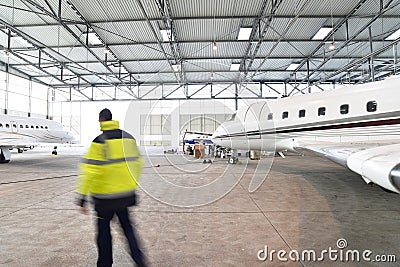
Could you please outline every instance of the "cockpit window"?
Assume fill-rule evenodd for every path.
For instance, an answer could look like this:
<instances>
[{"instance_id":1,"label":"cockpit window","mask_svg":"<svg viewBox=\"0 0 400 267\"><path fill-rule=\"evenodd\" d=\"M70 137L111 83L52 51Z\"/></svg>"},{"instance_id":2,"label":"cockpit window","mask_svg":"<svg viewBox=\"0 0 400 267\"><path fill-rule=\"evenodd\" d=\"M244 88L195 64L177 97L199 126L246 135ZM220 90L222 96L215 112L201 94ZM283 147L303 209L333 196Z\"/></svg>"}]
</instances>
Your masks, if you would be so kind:
<instances>
[{"instance_id":1,"label":"cockpit window","mask_svg":"<svg viewBox=\"0 0 400 267\"><path fill-rule=\"evenodd\" d=\"M236 115L236 113L232 114L232 115L229 120L229 121L233 121L235 119Z\"/></svg>"}]
</instances>

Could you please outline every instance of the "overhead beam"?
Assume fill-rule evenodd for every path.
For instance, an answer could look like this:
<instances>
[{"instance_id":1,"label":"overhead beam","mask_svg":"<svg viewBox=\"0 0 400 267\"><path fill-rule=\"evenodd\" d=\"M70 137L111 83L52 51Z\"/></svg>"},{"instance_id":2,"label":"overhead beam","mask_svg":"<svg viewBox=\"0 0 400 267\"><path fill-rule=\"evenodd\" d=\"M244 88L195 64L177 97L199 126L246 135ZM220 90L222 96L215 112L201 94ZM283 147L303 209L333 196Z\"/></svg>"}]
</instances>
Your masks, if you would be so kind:
<instances>
[{"instance_id":1,"label":"overhead beam","mask_svg":"<svg viewBox=\"0 0 400 267\"><path fill-rule=\"evenodd\" d=\"M36 82L43 85L48 86L48 84L47 84L33 76L30 75L25 72L18 69L14 68L7 63L0 61L0 70L7 72L8 69L8 73L19 77L22 78L29 80L31 79ZM8 68L7 66L8 64Z\"/></svg>"},{"instance_id":2,"label":"overhead beam","mask_svg":"<svg viewBox=\"0 0 400 267\"><path fill-rule=\"evenodd\" d=\"M150 101L171 100L187 100L187 98L183 97L181 98L176 97L172 98L167 98L163 99L157 98L134 99L126 98L116 99L119 101ZM255 99L260 100L260 99L267 100L271 100L279 98L277 97L264 97L260 98L256 97L242 97L238 96L238 98L234 97L224 97L216 98L214 99L227 100L236 100L238 99L249 100ZM76 103L83 102L103 102L114 101L116 100L108 99L95 99L91 100L72 100L67 102L71 102ZM210 100L210 98L203 97L199 97L192 100Z\"/></svg>"},{"instance_id":3,"label":"overhead beam","mask_svg":"<svg viewBox=\"0 0 400 267\"><path fill-rule=\"evenodd\" d=\"M74 37L77 42L84 46L93 57L100 63L111 73L115 74L109 66L107 66L106 62L99 58L96 53L95 53L89 48L87 44L81 40L80 39L64 22L61 18L61 6L59 6L59 16L55 16L50 12L49 12L41 6L32 0L20 0L27 3L28 3L36 8L37 8L59 23L59 25L63 27L66 31ZM119 84L128 87L121 79ZM86 20L81 15L81 19L83 20L88 24ZM59 5L61 5L62 1L59 1ZM116 76L118 80L118 76L116 75Z\"/></svg>"},{"instance_id":4,"label":"overhead beam","mask_svg":"<svg viewBox=\"0 0 400 267\"><path fill-rule=\"evenodd\" d=\"M172 31L171 32L172 39L171 37L168 42L172 53L172 55L175 61L175 64L180 65L180 70L178 71L181 83L187 83L184 67L182 64L182 54L180 50L179 43L177 40L176 26L175 28L174 22L171 16L171 10L169 0L156 0L156 3L158 7L161 16L164 29ZM172 69L172 64L171 66L170 66Z\"/></svg>"},{"instance_id":5,"label":"overhead beam","mask_svg":"<svg viewBox=\"0 0 400 267\"><path fill-rule=\"evenodd\" d=\"M183 86L184 86L184 84L180 84L177 88L173 90L166 95L162 95L161 98L164 99L169 98L167 97L171 95Z\"/></svg>"},{"instance_id":6,"label":"overhead beam","mask_svg":"<svg viewBox=\"0 0 400 267\"><path fill-rule=\"evenodd\" d=\"M121 46L148 46L157 45L159 42L138 42L128 39L127 38L127 42L110 42L106 45L110 48ZM283 44L290 43L314 43L319 45L321 42L320 40L298 39L284 39L279 42ZM200 44L209 45L211 40L204 40L198 39L200 40L183 40L178 42L181 44L195 44L193 43ZM237 40L231 39L233 40L222 40L217 42L220 44L228 44L235 43L239 44L248 43L248 41L242 40ZM69 49L77 48L81 48L86 46L77 44L75 45L69 45L45 46L51 48L71 48ZM359 39L353 39L351 43L370 43L369 37L368 39L361 38ZM372 39L372 42L382 42L382 35L374 36L375 39ZM90 43L88 47L93 49L104 48L104 46L100 45L90 45ZM262 43L264 44L275 43L277 40L272 40L264 39ZM335 42L343 43L349 39L335 38ZM19 48L18 47L14 48L22 51L29 51L33 48L27 48L23 47Z\"/></svg>"},{"instance_id":7,"label":"overhead beam","mask_svg":"<svg viewBox=\"0 0 400 267\"><path fill-rule=\"evenodd\" d=\"M155 59L143 58L138 58L136 59L132 59L120 60L122 63L137 62L159 62L160 60L164 60L164 58ZM219 57L195 57L187 58L183 61L186 62L192 60L194 61L199 60L223 60L227 58L221 56ZM298 60L305 59L301 56L272 56L268 59L274 60L289 59L287 58ZM67 65L70 64L84 64L88 63L89 64L98 63L98 61L89 60L87 61L78 60L76 61L67 61L63 62ZM385 56L381 56L377 55L375 58L376 61L392 61L394 57ZM334 58L338 60L343 60L356 59L361 58L361 56L338 56ZM326 57L320 56L310 57L310 61L323 61ZM41 65L45 66L54 65L55 62L42 63L42 61ZM236 60L243 58L242 57L234 56L228 58ZM22 66L27 64L16 63L12 63L13 66ZM24 51L13 49L14 52L22 53ZM265 59L261 56L254 59ZM31 56L30 54L25 56Z\"/></svg>"},{"instance_id":8,"label":"overhead beam","mask_svg":"<svg viewBox=\"0 0 400 267\"><path fill-rule=\"evenodd\" d=\"M255 92L251 89L248 87L246 83L241 83L239 86L244 89L255 95L257 98L260 98L261 96L262 95Z\"/></svg>"},{"instance_id":9,"label":"overhead beam","mask_svg":"<svg viewBox=\"0 0 400 267\"><path fill-rule=\"evenodd\" d=\"M298 10L296 11L297 13L290 21L286 26L282 33L280 33L278 40L275 41L273 45L269 51L268 55L266 55L261 63L260 63L258 68L260 68L271 55L272 53L284 38L286 34L291 28L291 26L295 23L299 16L302 12L309 4L311 0L306 0ZM268 18L270 19L268 24L264 25L264 28L260 39L258 42L256 47L253 52L249 63L247 67L248 68L250 69L252 64L254 61L253 57L257 54L261 44L262 39L263 40L267 30L269 27L273 17L273 15L272 15ZM273 11L271 11L271 14L275 13L281 2L281 1L277 0L277 6L274 7ZM251 80L257 72L257 71L252 75L250 77Z\"/></svg>"},{"instance_id":10,"label":"overhead beam","mask_svg":"<svg viewBox=\"0 0 400 267\"><path fill-rule=\"evenodd\" d=\"M400 43L400 38L397 39L376 50L372 53L370 53L367 55L348 64L342 68L338 70L315 82L313 83L317 84L320 82L324 82L335 76L348 70L353 67L363 63L367 61L368 59L385 51L389 49L394 45Z\"/></svg>"},{"instance_id":11,"label":"overhead beam","mask_svg":"<svg viewBox=\"0 0 400 267\"><path fill-rule=\"evenodd\" d=\"M299 65L296 70L300 69L306 63L309 58L313 56L320 50L322 46L324 46L326 41L330 39L335 33L335 32L339 30L339 28L346 24L351 16L368 0L359 0L356 4L354 8L343 18L337 23L336 23L331 32L327 34L327 35L314 50L310 53L308 57L304 58L299 64ZM347 37L345 41L349 40Z\"/></svg>"},{"instance_id":12,"label":"overhead beam","mask_svg":"<svg viewBox=\"0 0 400 267\"><path fill-rule=\"evenodd\" d=\"M31 40L32 40L36 43L42 45L40 46L45 47L45 45L36 39L26 34L4 20L0 18L0 23L4 24L6 26L19 36L26 37ZM14 55L18 55L19 56L21 60L25 61L27 65L35 66L36 68L45 73L49 73L41 66L41 61L39 60L39 64L34 63L19 55L17 54L19 53L12 51L14 50L10 50ZM58 63L57 64L62 66L63 62L60 62L56 59L50 54L45 51L43 51L39 49L39 59L40 59L40 55L42 52L44 53L50 58L54 60L54 63ZM51 49L50 50L55 53L58 54L57 52ZM69 71L70 71L76 75L73 71L69 69ZM52 85L46 84L47 86L51 86ZM61 57L65 57L64 56L60 54Z\"/></svg>"},{"instance_id":13,"label":"overhead beam","mask_svg":"<svg viewBox=\"0 0 400 267\"><path fill-rule=\"evenodd\" d=\"M257 18L253 21L252 32L248 44L245 54L241 63L241 68L245 69L245 78L247 75L247 69L250 69L254 61L254 59L258 52L267 30L271 23L274 16L283 0L279 0L273 1L264 0L261 8ZM271 1L271 10L266 19L265 20L264 15L267 9L267 3ZM256 46L252 51L253 41L258 40ZM262 31L260 28L261 24L259 23L264 19L264 25ZM258 38L256 38L257 32L258 28Z\"/></svg>"},{"instance_id":14,"label":"overhead beam","mask_svg":"<svg viewBox=\"0 0 400 267\"><path fill-rule=\"evenodd\" d=\"M63 80L57 76L50 73L42 69L41 69L35 64L31 62L29 62L31 66L32 66L36 68L45 73L54 79L65 85L67 88L67 86L70 87L70 84L67 83ZM26 61L26 59L25 59L16 53L15 53L12 51L9 52L13 54L13 56L14 56L22 60ZM87 96L78 90L75 90L78 92L87 98L88 98Z\"/></svg>"},{"instance_id":15,"label":"overhead beam","mask_svg":"<svg viewBox=\"0 0 400 267\"><path fill-rule=\"evenodd\" d=\"M317 71L330 60L345 47L353 40L362 32L364 31L375 21L382 15L389 10L389 7L393 0L391 0L385 5L384 9L381 9L377 14L372 17L368 23L367 23L352 36L352 38L347 39L345 42L341 43L340 47L336 49L320 64L319 64L315 70L310 72L306 77L302 79L300 83L302 83L315 73ZM327 35L321 43L310 55L311 56L318 52L320 48L324 45L324 42L330 38L338 29L347 23L349 17L357 11L367 0L360 0L355 6L349 14L341 21L334 26L332 31ZM309 57L306 57L300 64L294 72L300 69L307 61Z\"/></svg>"},{"instance_id":16,"label":"overhead beam","mask_svg":"<svg viewBox=\"0 0 400 267\"><path fill-rule=\"evenodd\" d=\"M157 43L161 50L171 69L173 69L171 61L170 55L167 54L159 39L158 40L158 36L153 26L150 21L147 13L141 1L142 0L136 0L142 12L145 17L145 19L153 35L157 41ZM182 83L183 82L181 78L174 73L175 78L176 78L178 83Z\"/></svg>"},{"instance_id":17,"label":"overhead beam","mask_svg":"<svg viewBox=\"0 0 400 267\"><path fill-rule=\"evenodd\" d=\"M139 99L143 99L145 97L149 94L153 92L158 88L163 85L159 84L157 85L153 88L151 89L143 95L140 96L139 94Z\"/></svg>"},{"instance_id":18,"label":"overhead beam","mask_svg":"<svg viewBox=\"0 0 400 267\"><path fill-rule=\"evenodd\" d=\"M58 66L69 66L65 62L61 62L56 59L50 54L44 50L39 49L39 63L37 64L33 63L25 58L21 57L26 63L25 65L35 65L37 68L47 74L46 67L51 66L55 66L54 63ZM31 40L35 43L40 45L41 47L48 48L38 40L28 35L12 25L0 18L0 23L4 24L9 28L13 30L13 32L19 36L21 36ZM100 80L107 81L111 86L112 84L94 72L87 69L78 64L74 63L75 68L83 69L92 75L98 76ZM50 65L41 63L41 53L45 54L54 61ZM47 48L52 52L56 54L62 58L66 59L67 62L71 62L71 60L53 49ZM79 79L81 75L74 72L71 68L66 68ZM126 87L126 83L121 83L118 84ZM135 97L137 96L132 92L128 93ZM86 83L90 84L89 82L84 79ZM45 84L48 86L53 86L50 84ZM79 89L73 88L76 90L79 92ZM74 85L79 87L79 83L76 85ZM16 52L12 51L16 54Z\"/></svg>"},{"instance_id":19,"label":"overhead beam","mask_svg":"<svg viewBox=\"0 0 400 267\"><path fill-rule=\"evenodd\" d=\"M206 84L200 88L190 95L188 95L188 98L190 98L198 93L211 84Z\"/></svg>"},{"instance_id":20,"label":"overhead beam","mask_svg":"<svg viewBox=\"0 0 400 267\"><path fill-rule=\"evenodd\" d=\"M221 20L230 20L235 19L242 20L246 19L253 20L258 18L258 16L245 15L237 14L233 16L222 15L210 16L195 16L187 17L183 16L179 17L174 17L174 21L199 20L212 20L216 19ZM331 15L307 14L303 14L298 16L300 19L310 19L342 19L346 17L346 15ZM124 19L102 20L97 20L95 19L90 21L91 24L96 24L111 23L109 22L116 23L143 22L143 19L131 18L133 19ZM21 11L24 11L28 13L33 13L39 15L47 16L46 13L39 12L28 9L19 8L3 4L0 4L0 7L4 7ZM19 27L29 27L46 26L57 26L57 23L38 24L32 23L34 24L18 24ZM81 21L77 21L65 18L62 18L63 22L68 25L86 25L86 23ZM372 17L376 15L376 13L366 14L354 15L349 18L351 19L368 18ZM277 14L274 17L278 19L289 19L293 18L293 15ZM398 15L383 15L382 18L387 19L398 19ZM159 17L149 17L149 21L154 22L152 21L159 22L163 19Z\"/></svg>"},{"instance_id":21,"label":"overhead beam","mask_svg":"<svg viewBox=\"0 0 400 267\"><path fill-rule=\"evenodd\" d=\"M290 74L292 73L292 71L284 69L274 69L264 68L266 69L261 69L258 74L264 73L267 72L281 73ZM174 72L170 71L151 71L147 72L141 72L140 74L146 75L163 74L171 74ZM216 73L224 73L224 74L228 73L232 73L232 71L228 70L217 70L219 71L214 71L214 75ZM334 72L338 69L324 69L320 71L323 72ZM205 73L202 71L185 71L188 73ZM94 75L95 74L80 74L79 77L82 77ZM64 75L65 79L64 80L69 78L71 80L72 76ZM35 75L35 77L47 77L47 75ZM107 73L95 73L98 75L107 75ZM302 70L301 73L307 73L307 70ZM363 69L356 69L353 71L360 71ZM27 63L23 65L31 65ZM390 64L386 65L389 66L393 66ZM73 76L74 77L76 78L76 76Z\"/></svg>"}]
</instances>

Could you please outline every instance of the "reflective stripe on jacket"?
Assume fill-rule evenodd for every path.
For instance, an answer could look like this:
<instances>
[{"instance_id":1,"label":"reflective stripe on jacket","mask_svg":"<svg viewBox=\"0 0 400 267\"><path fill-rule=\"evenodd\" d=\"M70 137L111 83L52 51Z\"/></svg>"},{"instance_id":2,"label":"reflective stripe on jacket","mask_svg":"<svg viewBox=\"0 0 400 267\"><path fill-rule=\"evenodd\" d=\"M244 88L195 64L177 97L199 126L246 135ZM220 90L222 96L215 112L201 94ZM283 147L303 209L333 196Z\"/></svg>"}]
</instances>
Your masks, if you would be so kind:
<instances>
[{"instance_id":1,"label":"reflective stripe on jacket","mask_svg":"<svg viewBox=\"0 0 400 267\"><path fill-rule=\"evenodd\" d=\"M99 123L103 133L94 139L88 151L83 157L83 161L80 165L80 171L77 188L78 193L84 196L90 195L95 197L104 198L118 198L133 190L138 186L138 182L142 169L143 162L135 140L130 134L120 129L118 121L104 121Z\"/></svg>"}]
</instances>

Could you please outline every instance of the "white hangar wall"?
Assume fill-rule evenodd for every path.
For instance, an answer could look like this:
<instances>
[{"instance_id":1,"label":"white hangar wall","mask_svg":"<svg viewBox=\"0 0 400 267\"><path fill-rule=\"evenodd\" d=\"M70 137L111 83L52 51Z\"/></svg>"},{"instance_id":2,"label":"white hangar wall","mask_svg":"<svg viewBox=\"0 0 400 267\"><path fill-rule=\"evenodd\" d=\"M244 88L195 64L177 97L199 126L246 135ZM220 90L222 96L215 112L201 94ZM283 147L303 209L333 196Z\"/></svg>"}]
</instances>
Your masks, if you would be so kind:
<instances>
[{"instance_id":1,"label":"white hangar wall","mask_svg":"<svg viewBox=\"0 0 400 267\"><path fill-rule=\"evenodd\" d=\"M183 134L185 130L190 131L213 133L218 126L230 117L235 110L235 100L230 99L224 100L200 100L193 99L189 100L170 100L148 101L104 101L82 102L57 102L53 103L53 115L54 119L61 122L76 135L77 141L86 146L100 133L98 118L99 111L104 108L108 108L113 112L113 119L120 121L120 126L130 132L137 140L139 145L144 146L162 146L166 148L178 148ZM241 99L237 102L239 108L260 100L247 100Z\"/></svg>"},{"instance_id":2,"label":"white hangar wall","mask_svg":"<svg viewBox=\"0 0 400 267\"><path fill-rule=\"evenodd\" d=\"M84 102L59 102L53 104L54 118L65 125L69 125L82 144L86 146L100 133L98 118L99 111L104 108L109 108L113 114L113 119L120 121L120 126L134 135L140 145L145 146L150 146L179 147L182 133L186 130L191 131L198 131L211 133L234 112L235 104L233 100L164 100L160 101L106 101Z\"/></svg>"},{"instance_id":3,"label":"white hangar wall","mask_svg":"<svg viewBox=\"0 0 400 267\"><path fill-rule=\"evenodd\" d=\"M28 116L40 118L46 118L51 112L51 105L48 105L48 100L51 101L51 97L50 95L52 90L46 86L21 77L16 76L12 74L0 71L0 110L1 114L6 114L18 116Z\"/></svg>"}]
</instances>

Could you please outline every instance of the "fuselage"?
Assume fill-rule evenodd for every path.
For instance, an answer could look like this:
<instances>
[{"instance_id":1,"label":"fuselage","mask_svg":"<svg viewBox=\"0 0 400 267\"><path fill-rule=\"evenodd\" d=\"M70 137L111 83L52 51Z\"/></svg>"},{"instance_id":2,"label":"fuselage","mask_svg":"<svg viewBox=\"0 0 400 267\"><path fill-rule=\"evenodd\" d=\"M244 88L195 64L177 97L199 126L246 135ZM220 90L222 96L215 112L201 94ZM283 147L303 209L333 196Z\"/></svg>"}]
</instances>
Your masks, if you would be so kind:
<instances>
[{"instance_id":1,"label":"fuselage","mask_svg":"<svg viewBox=\"0 0 400 267\"><path fill-rule=\"evenodd\" d=\"M0 147L9 147L7 148L30 146L39 143L67 143L73 141L73 135L68 131L59 123L51 120L35 118L31 118L6 115L0 115Z\"/></svg>"},{"instance_id":2,"label":"fuselage","mask_svg":"<svg viewBox=\"0 0 400 267\"><path fill-rule=\"evenodd\" d=\"M296 143L300 141L347 142L386 142L391 139L395 143L400 140L400 104L399 100L400 94L400 77L395 77L385 80L371 83L355 85L318 93L283 98L273 101L257 102L237 111L229 121L223 123L215 132L212 137L213 142L218 145L234 149L276 151L293 150Z\"/></svg>"}]
</instances>

